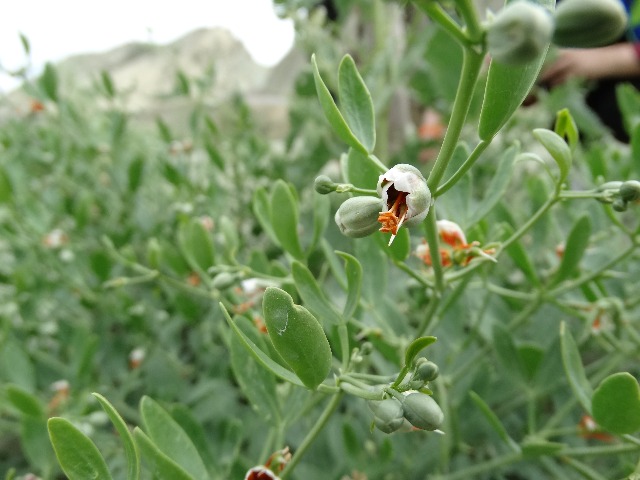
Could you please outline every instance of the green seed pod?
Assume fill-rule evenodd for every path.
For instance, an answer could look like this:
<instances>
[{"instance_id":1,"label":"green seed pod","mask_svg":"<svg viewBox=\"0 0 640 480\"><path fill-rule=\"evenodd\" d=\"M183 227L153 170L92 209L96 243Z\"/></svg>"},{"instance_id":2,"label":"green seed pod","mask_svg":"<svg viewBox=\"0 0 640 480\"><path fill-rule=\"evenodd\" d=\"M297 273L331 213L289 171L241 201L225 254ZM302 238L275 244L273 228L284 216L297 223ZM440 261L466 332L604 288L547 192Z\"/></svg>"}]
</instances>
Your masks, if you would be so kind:
<instances>
[{"instance_id":1,"label":"green seed pod","mask_svg":"<svg viewBox=\"0 0 640 480\"><path fill-rule=\"evenodd\" d=\"M439 428L442 424L444 420L444 415L439 406L431 396L423 393L415 392L404 397L403 402L404 417L414 426L421 429L431 431Z\"/></svg>"},{"instance_id":2,"label":"green seed pod","mask_svg":"<svg viewBox=\"0 0 640 480\"><path fill-rule=\"evenodd\" d=\"M347 199L338 209L335 215L335 221L340 229L341 233L349 237L358 238L370 235L379 229L378 217L383 208L383 203L378 197L360 196Z\"/></svg>"},{"instance_id":3,"label":"green seed pod","mask_svg":"<svg viewBox=\"0 0 640 480\"><path fill-rule=\"evenodd\" d=\"M498 13L487 32L487 47L493 59L498 62L509 65L520 65L528 63L536 59L547 49L553 34L553 21L548 11L539 5L524 0L520 0L509 4Z\"/></svg>"},{"instance_id":4,"label":"green seed pod","mask_svg":"<svg viewBox=\"0 0 640 480\"><path fill-rule=\"evenodd\" d=\"M555 22L555 30L553 34L553 42L560 47L587 48L602 46L612 43L623 35L627 24L627 16L621 1L616 0L564 0L556 9L554 14Z\"/></svg>"},{"instance_id":5,"label":"green seed pod","mask_svg":"<svg viewBox=\"0 0 640 480\"><path fill-rule=\"evenodd\" d=\"M620 187L619 192L620 198L626 202L634 202L640 200L640 182L635 180L631 180L623 183Z\"/></svg>"},{"instance_id":6,"label":"green seed pod","mask_svg":"<svg viewBox=\"0 0 640 480\"><path fill-rule=\"evenodd\" d=\"M417 366L413 376L412 380L421 380L425 382L433 381L438 377L439 373L439 369L437 365L433 362L429 361L424 358L420 358L417 363Z\"/></svg>"},{"instance_id":7,"label":"green seed pod","mask_svg":"<svg viewBox=\"0 0 640 480\"><path fill-rule=\"evenodd\" d=\"M385 433L392 433L400 428L404 422L403 408L400 402L394 398L390 398L380 401L371 401L367 403L374 414L374 423L377 428Z\"/></svg>"},{"instance_id":8,"label":"green seed pod","mask_svg":"<svg viewBox=\"0 0 640 480\"><path fill-rule=\"evenodd\" d=\"M326 175L321 175L315 178L314 185L315 191L323 195L331 193L336 190L336 184L332 181L330 177Z\"/></svg>"}]
</instances>

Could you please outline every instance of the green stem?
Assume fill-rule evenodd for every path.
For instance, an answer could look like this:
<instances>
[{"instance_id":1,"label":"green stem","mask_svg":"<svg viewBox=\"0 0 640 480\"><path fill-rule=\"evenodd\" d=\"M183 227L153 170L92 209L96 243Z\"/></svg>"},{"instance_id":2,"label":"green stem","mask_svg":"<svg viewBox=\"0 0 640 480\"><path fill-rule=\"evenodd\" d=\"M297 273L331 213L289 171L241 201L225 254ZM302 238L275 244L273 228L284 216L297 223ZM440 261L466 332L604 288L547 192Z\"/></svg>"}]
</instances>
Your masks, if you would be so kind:
<instances>
[{"instance_id":1,"label":"green stem","mask_svg":"<svg viewBox=\"0 0 640 480\"><path fill-rule=\"evenodd\" d=\"M444 273L440 257L439 240L437 225L436 210L435 205L433 205L427 215L425 223L424 223L426 238L428 245L434 275L435 285L435 291L441 294L445 290Z\"/></svg>"},{"instance_id":2,"label":"green stem","mask_svg":"<svg viewBox=\"0 0 640 480\"><path fill-rule=\"evenodd\" d=\"M595 279L602 274L602 273L615 265L631 254L636 249L637 245L633 242L628 248L594 271L587 274L583 275L572 281L565 282L565 283L549 292L550 296L556 297L566 292L576 288Z\"/></svg>"},{"instance_id":3,"label":"green stem","mask_svg":"<svg viewBox=\"0 0 640 480\"><path fill-rule=\"evenodd\" d=\"M337 393L329 402L311 430L307 434L303 441L295 452L292 458L280 475L281 480L286 480L291 474L294 469L328 421L340 403L343 396L343 393Z\"/></svg>"},{"instance_id":4,"label":"green stem","mask_svg":"<svg viewBox=\"0 0 640 480\"><path fill-rule=\"evenodd\" d=\"M348 370L350 358L349 343L349 339L347 327L346 323L342 322L337 327L340 344L341 351L342 355L342 359L341 368L344 373Z\"/></svg>"},{"instance_id":5,"label":"green stem","mask_svg":"<svg viewBox=\"0 0 640 480\"><path fill-rule=\"evenodd\" d=\"M413 268L407 265L404 261L394 260L395 266L406 273L417 281L426 288L433 288L434 286L432 282L425 278Z\"/></svg>"},{"instance_id":6,"label":"green stem","mask_svg":"<svg viewBox=\"0 0 640 480\"><path fill-rule=\"evenodd\" d=\"M469 48L463 49L463 60L460 81L458 86L450 120L443 142L441 149L427 180L428 187L432 192L436 192L440 182L445 173L457 145L471 102L476 83L483 61L484 55Z\"/></svg>"},{"instance_id":7,"label":"green stem","mask_svg":"<svg viewBox=\"0 0 640 480\"><path fill-rule=\"evenodd\" d=\"M447 191L457 183L468 171L475 163L490 144L492 140L483 140L477 145L465 161L458 169L444 184L440 186L434 194L434 197L438 197Z\"/></svg>"},{"instance_id":8,"label":"green stem","mask_svg":"<svg viewBox=\"0 0 640 480\"><path fill-rule=\"evenodd\" d=\"M482 42L484 34L484 29L480 23L474 7L473 0L458 0L456 3L459 11L465 22L469 37L473 43L478 43Z\"/></svg>"},{"instance_id":9,"label":"green stem","mask_svg":"<svg viewBox=\"0 0 640 480\"><path fill-rule=\"evenodd\" d=\"M558 201L558 199L556 196L552 196L536 211L534 215L530 217L528 221L524 224L506 240L502 244L500 250L501 252L510 246L510 245L518 240Z\"/></svg>"},{"instance_id":10,"label":"green stem","mask_svg":"<svg viewBox=\"0 0 640 480\"><path fill-rule=\"evenodd\" d=\"M447 32L463 46L470 46L470 41L468 37L462 29L441 6L441 5L430 0L413 0L413 3L420 9L430 18L437 23Z\"/></svg>"}]
</instances>

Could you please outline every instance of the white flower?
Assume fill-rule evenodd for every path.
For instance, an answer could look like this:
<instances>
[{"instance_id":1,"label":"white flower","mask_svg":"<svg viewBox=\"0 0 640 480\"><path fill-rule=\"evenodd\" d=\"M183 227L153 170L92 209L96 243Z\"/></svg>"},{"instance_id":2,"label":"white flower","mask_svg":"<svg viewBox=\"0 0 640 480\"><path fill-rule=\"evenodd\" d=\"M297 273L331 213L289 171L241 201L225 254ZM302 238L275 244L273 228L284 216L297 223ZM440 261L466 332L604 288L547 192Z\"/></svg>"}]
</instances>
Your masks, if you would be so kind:
<instances>
[{"instance_id":1,"label":"white flower","mask_svg":"<svg viewBox=\"0 0 640 480\"><path fill-rule=\"evenodd\" d=\"M382 225L379 231L392 233L389 245L393 242L399 228L404 225L408 227L416 225L422 222L428 213L431 201L431 193L423 176L419 170L411 165L399 163L378 178L377 191L382 198L387 210L380 213L378 220Z\"/></svg>"}]
</instances>

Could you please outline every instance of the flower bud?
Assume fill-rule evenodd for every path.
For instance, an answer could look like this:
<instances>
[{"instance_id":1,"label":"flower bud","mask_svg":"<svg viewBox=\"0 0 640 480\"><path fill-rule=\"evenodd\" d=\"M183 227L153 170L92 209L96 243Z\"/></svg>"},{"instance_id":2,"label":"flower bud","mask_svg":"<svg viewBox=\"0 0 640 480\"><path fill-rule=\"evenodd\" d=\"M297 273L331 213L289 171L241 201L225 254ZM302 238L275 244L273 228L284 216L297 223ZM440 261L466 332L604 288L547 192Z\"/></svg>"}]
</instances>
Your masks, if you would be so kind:
<instances>
[{"instance_id":1,"label":"flower bud","mask_svg":"<svg viewBox=\"0 0 640 480\"><path fill-rule=\"evenodd\" d=\"M349 237L356 238L367 236L375 232L378 228L378 217L380 212L383 208L383 204L379 198L366 196L359 196L350 198L343 202L336 212L335 217L335 221L339 228L341 233Z\"/></svg>"},{"instance_id":2,"label":"flower bud","mask_svg":"<svg viewBox=\"0 0 640 480\"><path fill-rule=\"evenodd\" d=\"M404 424L403 408L400 402L394 398L390 398L380 401L371 401L367 403L374 414L374 423L377 428L385 433L392 433L400 428Z\"/></svg>"},{"instance_id":3,"label":"flower bud","mask_svg":"<svg viewBox=\"0 0 640 480\"><path fill-rule=\"evenodd\" d=\"M618 198L613 201L612 206L613 209L618 212L623 212L627 210L627 202L620 198Z\"/></svg>"},{"instance_id":4,"label":"flower bud","mask_svg":"<svg viewBox=\"0 0 640 480\"><path fill-rule=\"evenodd\" d=\"M444 415L439 406L432 397L426 394L417 392L411 392L403 400L404 417L414 426L420 429L432 431L438 429L442 424L444 420Z\"/></svg>"},{"instance_id":5,"label":"flower bud","mask_svg":"<svg viewBox=\"0 0 640 480\"><path fill-rule=\"evenodd\" d=\"M331 193L336 190L336 184L332 181L330 177L326 175L321 175L315 178L314 187L317 193L324 195Z\"/></svg>"},{"instance_id":6,"label":"flower bud","mask_svg":"<svg viewBox=\"0 0 640 480\"><path fill-rule=\"evenodd\" d=\"M213 277L212 284L213 288L220 290L225 290L235 284L239 277L235 274L227 272L222 272Z\"/></svg>"},{"instance_id":7,"label":"flower bud","mask_svg":"<svg viewBox=\"0 0 640 480\"><path fill-rule=\"evenodd\" d=\"M424 358L420 358L417 363L417 366L412 378L415 380L421 380L425 382L433 381L438 377L439 373L439 369L437 365L433 362L429 361Z\"/></svg>"},{"instance_id":8,"label":"flower bud","mask_svg":"<svg viewBox=\"0 0 640 480\"><path fill-rule=\"evenodd\" d=\"M554 14L555 22L555 30L553 34L553 42L560 47L587 48L602 46L612 43L623 35L627 24L627 15L621 1L617 0L565 0L557 6Z\"/></svg>"},{"instance_id":9,"label":"flower bud","mask_svg":"<svg viewBox=\"0 0 640 480\"><path fill-rule=\"evenodd\" d=\"M640 182L635 180L631 180L625 182L620 186L619 193L621 199L626 202L634 202L640 200Z\"/></svg>"},{"instance_id":10,"label":"flower bud","mask_svg":"<svg viewBox=\"0 0 640 480\"><path fill-rule=\"evenodd\" d=\"M553 32L553 20L545 8L524 0L519 0L509 4L500 11L489 28L487 35L487 47L493 59L500 63L511 65L525 64L534 60L545 51L551 40Z\"/></svg>"},{"instance_id":11,"label":"flower bud","mask_svg":"<svg viewBox=\"0 0 640 480\"><path fill-rule=\"evenodd\" d=\"M419 170L411 165L399 163L378 178L377 191L381 196L386 208L379 216L378 220L382 225L380 231L393 233L389 245L397 234L399 228L404 225L408 227L416 225L422 222L428 213L431 201L431 193L423 176Z\"/></svg>"}]
</instances>

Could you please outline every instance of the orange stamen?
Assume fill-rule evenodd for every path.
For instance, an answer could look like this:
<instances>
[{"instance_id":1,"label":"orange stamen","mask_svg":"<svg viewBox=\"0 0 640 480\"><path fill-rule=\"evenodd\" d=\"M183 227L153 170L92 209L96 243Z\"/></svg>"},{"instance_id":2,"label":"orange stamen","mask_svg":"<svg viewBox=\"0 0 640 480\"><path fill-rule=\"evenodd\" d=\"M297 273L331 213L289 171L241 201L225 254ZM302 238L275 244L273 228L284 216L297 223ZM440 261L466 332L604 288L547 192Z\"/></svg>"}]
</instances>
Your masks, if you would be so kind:
<instances>
[{"instance_id":1,"label":"orange stamen","mask_svg":"<svg viewBox=\"0 0 640 480\"><path fill-rule=\"evenodd\" d=\"M407 193L403 192L399 192L393 204L387 212L381 212L378 218L378 222L382 224L380 231L384 233L392 233L389 243L389 245L393 242L398 231L404 221L405 221L408 210L406 203L406 199Z\"/></svg>"}]
</instances>

